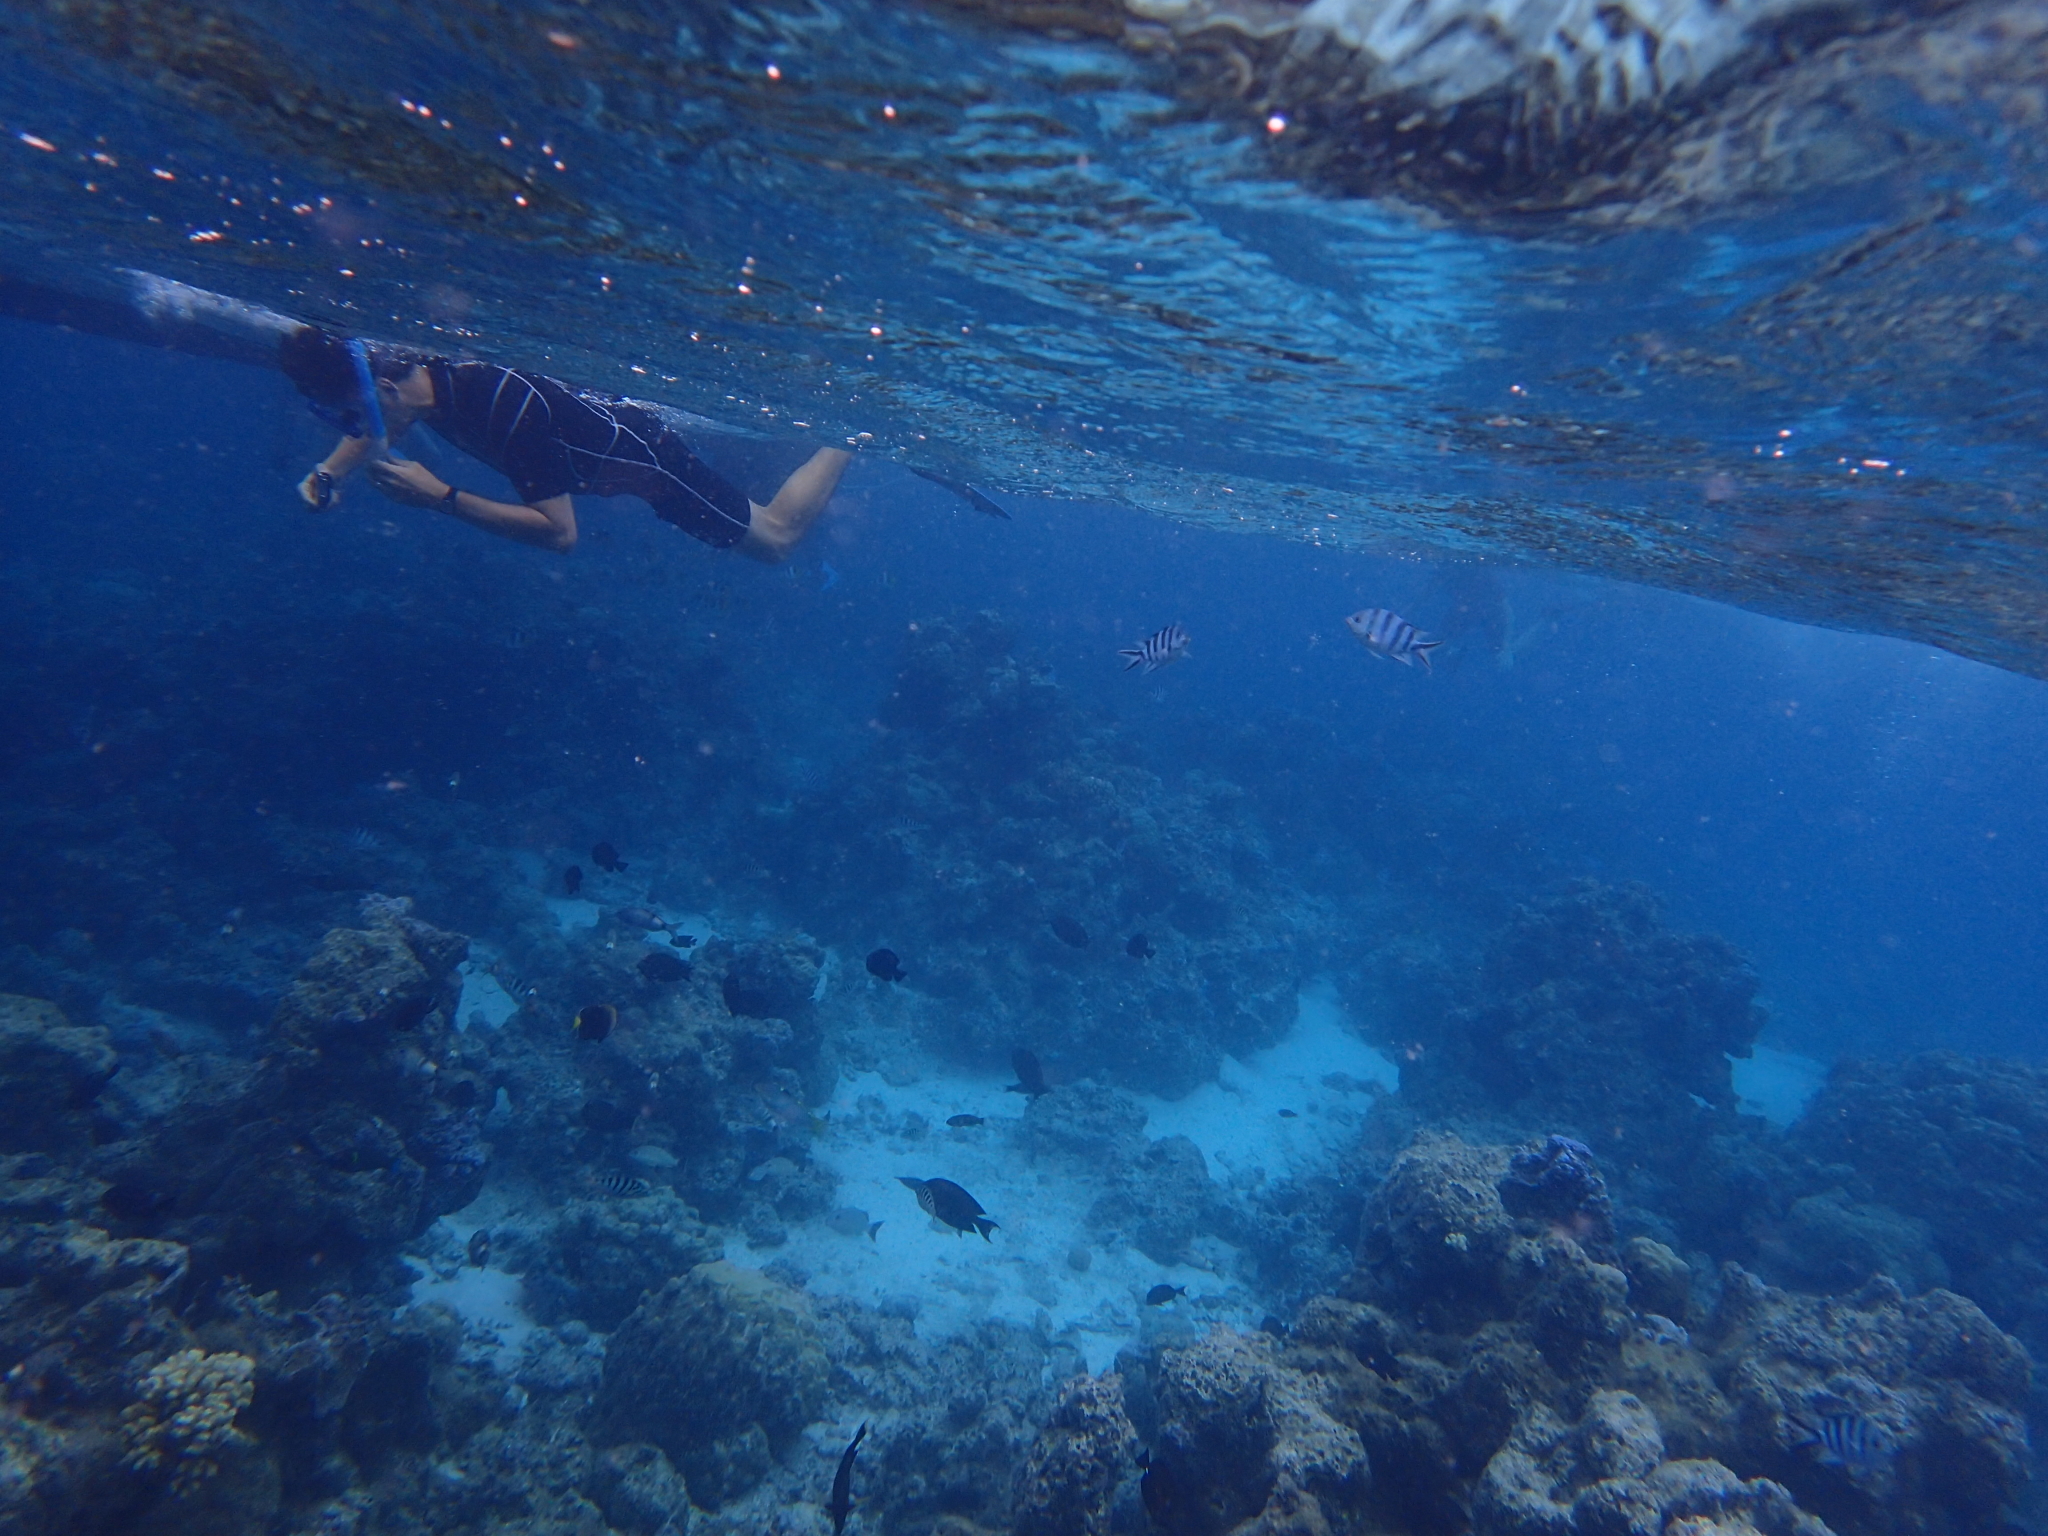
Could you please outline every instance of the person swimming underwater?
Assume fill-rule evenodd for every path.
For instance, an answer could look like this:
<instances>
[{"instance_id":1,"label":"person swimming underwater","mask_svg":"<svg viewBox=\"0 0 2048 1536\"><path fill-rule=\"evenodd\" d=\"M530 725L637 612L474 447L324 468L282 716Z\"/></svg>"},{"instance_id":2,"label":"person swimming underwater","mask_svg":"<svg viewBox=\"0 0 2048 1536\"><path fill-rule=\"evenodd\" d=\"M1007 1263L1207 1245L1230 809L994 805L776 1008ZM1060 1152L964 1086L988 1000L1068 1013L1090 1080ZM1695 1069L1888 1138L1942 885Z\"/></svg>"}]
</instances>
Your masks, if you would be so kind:
<instances>
[{"instance_id":1,"label":"person swimming underwater","mask_svg":"<svg viewBox=\"0 0 2048 1536\"><path fill-rule=\"evenodd\" d=\"M565 384L546 375L485 363L418 354L305 325L285 334L279 344L279 364L319 417L347 434L297 487L308 508L325 512L337 503L343 481L358 467L383 495L405 504L442 511L491 534L566 554L578 541L574 494L639 497L663 519L713 547L733 549L768 564L786 559L826 506L852 456L848 449L820 448L785 480L770 501L758 504L700 460L653 407ZM500 501L451 485L423 465L385 452L417 423L506 477L522 501Z\"/></svg>"}]
</instances>

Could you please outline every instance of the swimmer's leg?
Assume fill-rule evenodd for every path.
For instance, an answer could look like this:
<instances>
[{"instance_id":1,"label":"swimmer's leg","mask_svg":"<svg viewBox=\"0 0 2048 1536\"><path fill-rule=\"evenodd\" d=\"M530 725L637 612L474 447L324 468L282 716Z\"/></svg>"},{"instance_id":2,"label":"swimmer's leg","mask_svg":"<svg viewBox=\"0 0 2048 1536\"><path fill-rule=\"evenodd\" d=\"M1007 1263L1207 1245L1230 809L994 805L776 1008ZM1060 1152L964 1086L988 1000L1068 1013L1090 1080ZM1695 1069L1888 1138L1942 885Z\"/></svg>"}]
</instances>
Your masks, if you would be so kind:
<instances>
[{"instance_id":1,"label":"swimmer's leg","mask_svg":"<svg viewBox=\"0 0 2048 1536\"><path fill-rule=\"evenodd\" d=\"M737 546L741 552L765 563L778 563L788 557L826 506L853 455L844 449L822 448L789 476L768 504L751 503L749 530Z\"/></svg>"}]
</instances>

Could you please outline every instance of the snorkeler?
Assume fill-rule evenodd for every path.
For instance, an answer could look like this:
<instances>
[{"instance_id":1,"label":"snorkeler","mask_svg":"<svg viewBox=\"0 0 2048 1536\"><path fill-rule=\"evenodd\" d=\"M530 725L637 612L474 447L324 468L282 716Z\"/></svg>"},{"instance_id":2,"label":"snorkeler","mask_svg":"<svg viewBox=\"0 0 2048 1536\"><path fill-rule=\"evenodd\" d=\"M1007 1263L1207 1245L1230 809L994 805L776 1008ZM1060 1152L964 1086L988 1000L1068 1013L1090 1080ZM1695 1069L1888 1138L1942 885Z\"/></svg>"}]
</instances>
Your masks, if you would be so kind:
<instances>
[{"instance_id":1,"label":"snorkeler","mask_svg":"<svg viewBox=\"0 0 2048 1536\"><path fill-rule=\"evenodd\" d=\"M359 466L379 492L400 503L442 511L494 535L566 553L578 542L573 493L640 497L662 518L706 543L773 564L787 558L828 503L852 455L847 449L820 448L787 478L767 504L756 503L705 464L651 406L574 388L544 375L484 363L427 356L347 338L307 324L281 337L279 364L319 416L348 435L299 485L299 495L316 512L334 507L344 479ZM418 423L511 480L522 502L497 501L447 483L421 464L383 451Z\"/></svg>"}]
</instances>

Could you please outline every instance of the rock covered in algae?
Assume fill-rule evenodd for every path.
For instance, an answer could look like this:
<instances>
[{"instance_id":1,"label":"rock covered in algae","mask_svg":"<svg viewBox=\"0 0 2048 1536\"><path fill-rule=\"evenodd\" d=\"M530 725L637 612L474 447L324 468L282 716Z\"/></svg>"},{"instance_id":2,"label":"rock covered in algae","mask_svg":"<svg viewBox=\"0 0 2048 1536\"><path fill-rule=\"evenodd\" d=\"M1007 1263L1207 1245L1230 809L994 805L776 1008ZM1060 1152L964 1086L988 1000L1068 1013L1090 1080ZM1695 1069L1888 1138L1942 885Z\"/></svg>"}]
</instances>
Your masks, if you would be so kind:
<instances>
[{"instance_id":1,"label":"rock covered in algae","mask_svg":"<svg viewBox=\"0 0 2048 1536\"><path fill-rule=\"evenodd\" d=\"M1033 1444L1019 1477L1015 1499L1015 1536L1106 1536L1118 1485L1130 1469L1137 1449L1137 1435L1124 1409L1122 1377L1112 1372L1099 1377L1077 1376L1066 1383L1047 1423Z\"/></svg>"},{"instance_id":2,"label":"rock covered in algae","mask_svg":"<svg viewBox=\"0 0 2048 1536\"><path fill-rule=\"evenodd\" d=\"M121 1413L121 1432L127 1447L126 1464L137 1470L163 1473L175 1491L188 1494L219 1472L219 1457L245 1441L234 1422L253 1399L255 1363L239 1352L210 1353L196 1348L183 1350L154 1365L142 1380L136 1401Z\"/></svg>"}]
</instances>

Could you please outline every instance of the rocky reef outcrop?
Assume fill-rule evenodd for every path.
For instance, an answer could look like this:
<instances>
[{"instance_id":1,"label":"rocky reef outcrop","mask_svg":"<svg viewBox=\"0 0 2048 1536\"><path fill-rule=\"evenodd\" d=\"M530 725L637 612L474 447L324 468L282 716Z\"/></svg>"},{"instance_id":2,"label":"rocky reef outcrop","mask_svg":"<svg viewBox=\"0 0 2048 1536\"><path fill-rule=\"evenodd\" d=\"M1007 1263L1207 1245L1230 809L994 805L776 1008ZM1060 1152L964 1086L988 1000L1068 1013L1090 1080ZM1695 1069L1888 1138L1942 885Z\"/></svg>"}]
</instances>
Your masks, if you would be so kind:
<instances>
[{"instance_id":1,"label":"rocky reef outcrop","mask_svg":"<svg viewBox=\"0 0 2048 1536\"><path fill-rule=\"evenodd\" d=\"M1557 1136L1516 1149L1423 1137L1397 1158L1371 1201L1347 1295L1310 1301L1274 1361L1315 1380L1323 1411L1355 1432L1374 1468L1367 1507L1382 1522L1425 1529L1466 1522L1488 1536L1585 1536L1717 1527L1798 1536L1991 1531L2026 1477L2026 1352L1967 1299L1938 1289L1911 1299L1883 1279L1844 1299L1775 1291L1731 1263L1704 1282L1670 1247L1642 1235L1615 1243L1600 1168L1586 1147Z\"/></svg>"},{"instance_id":2,"label":"rocky reef outcrop","mask_svg":"<svg viewBox=\"0 0 2048 1536\"><path fill-rule=\"evenodd\" d=\"M1403 1069L1403 1089L1440 1113L1485 1109L1520 1123L1566 1129L1600 1150L1631 1140L1648 1149L1669 1145L1680 1127L1700 1121L1698 1105L1731 1110L1735 1099L1727 1055L1747 1056L1763 1023L1754 971L1729 944L1715 936L1676 934L1662 924L1658 900L1642 885L1612 887L1581 880L1557 896L1525 904L1488 943L1473 997L1415 1040Z\"/></svg>"},{"instance_id":3,"label":"rocky reef outcrop","mask_svg":"<svg viewBox=\"0 0 2048 1536\"><path fill-rule=\"evenodd\" d=\"M458 1069L454 972L468 941L412 917L409 902L373 897L363 903L363 927L332 930L291 987L275 1016L267 1053L255 1062L226 1069L185 1097L172 1115L96 1152L92 1170L108 1184L101 1205L116 1230L170 1238L189 1246L203 1275L235 1274L262 1288L323 1288L326 1270L393 1264L398 1245L443 1212L465 1205L481 1187L487 1160L477 1083Z\"/></svg>"},{"instance_id":4,"label":"rocky reef outcrop","mask_svg":"<svg viewBox=\"0 0 2048 1536\"><path fill-rule=\"evenodd\" d=\"M760 1481L777 1450L785 1448L823 1405L829 1366L809 1303L799 1292L757 1271L742 1270L721 1260L699 1266L644 1298L611 1338L595 1410L599 1433L621 1443L644 1440L657 1445L680 1469L694 1497L712 1507Z\"/></svg>"},{"instance_id":5,"label":"rocky reef outcrop","mask_svg":"<svg viewBox=\"0 0 2048 1536\"><path fill-rule=\"evenodd\" d=\"M1846 1060L1837 1064L1792 1135L1793 1145L1818 1165L1818 1180L1839 1185L1831 1203L1860 1215L1854 1229L1828 1246L1841 1255L1830 1282L1856 1284L1878 1269L1905 1283L1948 1283L1976 1300L2005 1326L2020 1329L2035 1347L2048 1346L2048 1068L2023 1062L1936 1052L1891 1062Z\"/></svg>"},{"instance_id":6,"label":"rocky reef outcrop","mask_svg":"<svg viewBox=\"0 0 2048 1536\"><path fill-rule=\"evenodd\" d=\"M1158 1417L1142 1496L1157 1525L1169 1531L1351 1531L1363 1528L1373 1470L1358 1433L1326 1407L1322 1381L1284 1359L1278 1341L1217 1328L1191 1346L1163 1350L1152 1368L1150 1386Z\"/></svg>"}]
</instances>

